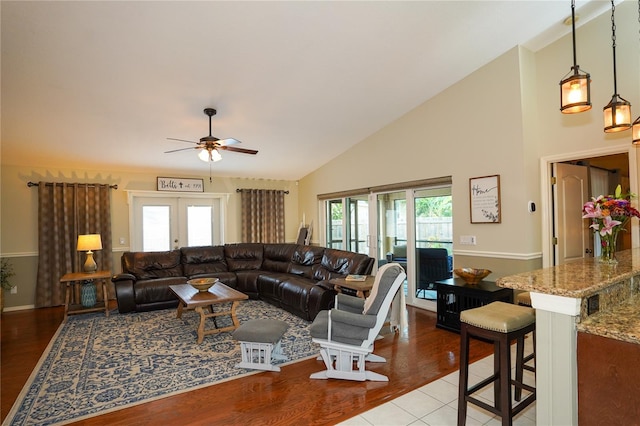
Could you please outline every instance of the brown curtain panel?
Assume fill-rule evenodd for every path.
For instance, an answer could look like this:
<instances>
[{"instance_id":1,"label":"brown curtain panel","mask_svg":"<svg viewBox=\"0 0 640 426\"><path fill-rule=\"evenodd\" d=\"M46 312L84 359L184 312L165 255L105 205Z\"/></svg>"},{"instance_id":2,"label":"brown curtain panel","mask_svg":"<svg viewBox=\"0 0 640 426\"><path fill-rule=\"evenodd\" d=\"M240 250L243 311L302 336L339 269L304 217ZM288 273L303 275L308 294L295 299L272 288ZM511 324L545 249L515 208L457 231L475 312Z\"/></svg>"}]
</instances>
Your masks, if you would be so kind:
<instances>
[{"instance_id":1,"label":"brown curtain panel","mask_svg":"<svg viewBox=\"0 0 640 426\"><path fill-rule=\"evenodd\" d=\"M110 207L110 186L105 184L56 183L38 182L38 267L36 289L36 307L45 307L62 305L65 301L65 286L58 281L64 274L72 272L81 272L85 258L85 253L76 251L78 235L89 234L101 234L102 250L94 251L94 258L100 270L112 270L112 253ZM79 301L79 294L74 294L72 303ZM113 288L109 288L110 297L114 296ZM102 299L102 292L98 291L98 299Z\"/></svg>"},{"instance_id":2,"label":"brown curtain panel","mask_svg":"<svg viewBox=\"0 0 640 426\"><path fill-rule=\"evenodd\" d=\"M246 189L241 189L242 219L242 242L269 243L285 243L284 208L284 197L286 192L282 190Z\"/></svg>"}]
</instances>

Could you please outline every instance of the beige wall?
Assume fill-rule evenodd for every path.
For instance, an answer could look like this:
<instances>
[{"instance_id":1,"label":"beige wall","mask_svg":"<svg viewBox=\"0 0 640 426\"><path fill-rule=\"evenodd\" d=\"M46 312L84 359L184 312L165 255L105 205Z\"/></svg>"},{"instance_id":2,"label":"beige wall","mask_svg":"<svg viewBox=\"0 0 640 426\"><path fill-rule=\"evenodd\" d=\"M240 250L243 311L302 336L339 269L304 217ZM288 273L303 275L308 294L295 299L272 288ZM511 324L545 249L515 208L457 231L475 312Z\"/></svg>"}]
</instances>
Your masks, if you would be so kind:
<instances>
[{"instance_id":1,"label":"beige wall","mask_svg":"<svg viewBox=\"0 0 640 426\"><path fill-rule=\"evenodd\" d=\"M249 179L214 176L212 184L207 177L193 175L188 172L144 173L117 171L68 170L51 168L43 169L32 169L7 165L2 165L0 186L1 190L1 234L0 239L2 257L8 257L14 266L16 274L11 281L18 286L18 294L5 293L5 304L7 308L33 305L35 298L35 285L37 273L38 240L37 225L37 188L26 187L28 181L84 182L118 184L118 189L112 191L112 232L114 273L120 271L120 253L129 249L129 218L127 190L155 190L157 176L175 176L197 178L203 178L205 185L205 192L229 194L225 235L225 242L230 243L239 242L241 238L240 219L240 194L236 193L236 188L280 189L290 191L285 197L285 212L286 240L290 242L296 241L298 229L301 219L298 215L298 187L296 182L254 179ZM125 245L119 245L120 236L125 238Z\"/></svg>"},{"instance_id":2,"label":"beige wall","mask_svg":"<svg viewBox=\"0 0 640 426\"><path fill-rule=\"evenodd\" d=\"M528 213L527 200L532 200L540 208L542 194L540 168L541 158L560 154L630 146L630 131L615 135L605 135L602 129L602 108L610 101L613 89L610 15L606 14L578 28L577 37L579 65L592 73L592 110L578 115L564 115L559 112L559 82L572 66L571 34L535 53L523 48L515 48L380 130L300 181L300 210L318 220L317 194L327 193L376 185L452 175L454 222L454 253L457 266L488 267L494 271L492 278L541 267L543 212ZM620 94L635 105L634 119L640 114L640 60L638 36L637 3L628 0L616 8L618 86ZM468 178L494 174L501 175L502 224L470 224ZM477 246L458 245L459 235L476 235ZM637 149L632 155L640 156Z\"/></svg>"}]
</instances>

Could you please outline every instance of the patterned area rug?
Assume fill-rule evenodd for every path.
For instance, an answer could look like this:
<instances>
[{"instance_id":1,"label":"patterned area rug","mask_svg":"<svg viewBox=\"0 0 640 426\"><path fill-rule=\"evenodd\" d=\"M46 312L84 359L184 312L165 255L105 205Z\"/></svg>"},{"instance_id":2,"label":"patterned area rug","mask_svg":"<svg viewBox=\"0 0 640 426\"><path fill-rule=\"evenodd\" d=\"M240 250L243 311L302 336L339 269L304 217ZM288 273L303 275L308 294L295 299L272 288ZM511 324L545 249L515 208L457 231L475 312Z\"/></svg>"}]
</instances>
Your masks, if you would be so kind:
<instances>
[{"instance_id":1,"label":"patterned area rug","mask_svg":"<svg viewBox=\"0 0 640 426\"><path fill-rule=\"evenodd\" d=\"M119 315L115 310L108 318L101 314L94 314L70 316L60 327L50 343L3 424L20 425L42 425L63 424L225 381L258 372L253 370L235 368L241 357L238 344L228 332L206 336L200 345L196 344L199 316L193 311L184 312L181 319L177 319L175 309L144 313ZM249 300L240 303L237 312L241 324L250 319L267 318L285 320L290 326L282 341L282 350L291 362L317 356L320 349L310 341L309 322L261 301ZM217 325L221 327L232 324L230 318L219 316Z\"/></svg>"}]
</instances>

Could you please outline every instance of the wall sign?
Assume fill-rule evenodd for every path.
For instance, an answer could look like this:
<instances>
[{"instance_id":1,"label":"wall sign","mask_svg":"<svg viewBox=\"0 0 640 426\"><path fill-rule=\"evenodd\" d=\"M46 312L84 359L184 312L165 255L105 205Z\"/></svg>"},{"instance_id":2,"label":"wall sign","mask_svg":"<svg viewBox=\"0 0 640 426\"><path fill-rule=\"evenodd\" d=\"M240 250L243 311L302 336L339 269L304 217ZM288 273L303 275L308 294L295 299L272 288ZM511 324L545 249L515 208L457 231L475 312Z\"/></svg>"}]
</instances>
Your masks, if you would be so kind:
<instances>
[{"instance_id":1,"label":"wall sign","mask_svg":"<svg viewBox=\"0 0 640 426\"><path fill-rule=\"evenodd\" d=\"M478 177L469 179L470 191L470 203L471 223L501 223L500 194L500 178L498 174L492 176Z\"/></svg>"},{"instance_id":2,"label":"wall sign","mask_svg":"<svg viewBox=\"0 0 640 426\"><path fill-rule=\"evenodd\" d=\"M204 192L203 179L180 178L170 177L157 177L157 191L187 192Z\"/></svg>"}]
</instances>

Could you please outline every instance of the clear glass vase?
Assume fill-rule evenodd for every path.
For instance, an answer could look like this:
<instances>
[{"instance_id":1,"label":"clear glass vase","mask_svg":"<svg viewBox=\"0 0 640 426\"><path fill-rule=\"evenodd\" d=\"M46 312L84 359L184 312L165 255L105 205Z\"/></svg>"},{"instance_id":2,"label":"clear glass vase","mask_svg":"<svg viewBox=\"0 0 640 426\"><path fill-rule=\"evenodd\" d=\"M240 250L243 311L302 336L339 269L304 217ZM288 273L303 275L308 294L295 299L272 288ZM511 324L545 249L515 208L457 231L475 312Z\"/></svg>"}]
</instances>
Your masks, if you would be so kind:
<instances>
[{"instance_id":1,"label":"clear glass vase","mask_svg":"<svg viewBox=\"0 0 640 426\"><path fill-rule=\"evenodd\" d=\"M613 229L611 234L607 234L601 237L601 254L599 260L600 263L609 264L617 264L618 262L616 255L616 248L617 240L619 229Z\"/></svg>"}]
</instances>

